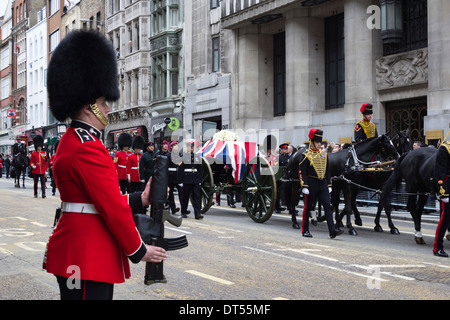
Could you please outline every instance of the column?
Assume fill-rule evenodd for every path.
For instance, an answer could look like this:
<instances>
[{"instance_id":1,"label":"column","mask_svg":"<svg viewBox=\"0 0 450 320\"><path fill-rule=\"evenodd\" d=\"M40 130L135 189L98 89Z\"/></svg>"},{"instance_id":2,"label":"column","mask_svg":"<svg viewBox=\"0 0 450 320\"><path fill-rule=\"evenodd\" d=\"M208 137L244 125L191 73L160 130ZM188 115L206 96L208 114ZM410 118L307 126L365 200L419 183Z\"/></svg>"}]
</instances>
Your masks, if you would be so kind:
<instances>
[{"instance_id":1,"label":"column","mask_svg":"<svg viewBox=\"0 0 450 320\"><path fill-rule=\"evenodd\" d=\"M433 130L444 129L444 137L449 129L450 109L450 62L447 55L450 51L450 35L448 31L450 27L450 21L447 16L450 11L450 1L446 0L435 0L429 2L428 7L428 67L429 73L428 96L428 114L424 122L424 131Z\"/></svg>"}]
</instances>

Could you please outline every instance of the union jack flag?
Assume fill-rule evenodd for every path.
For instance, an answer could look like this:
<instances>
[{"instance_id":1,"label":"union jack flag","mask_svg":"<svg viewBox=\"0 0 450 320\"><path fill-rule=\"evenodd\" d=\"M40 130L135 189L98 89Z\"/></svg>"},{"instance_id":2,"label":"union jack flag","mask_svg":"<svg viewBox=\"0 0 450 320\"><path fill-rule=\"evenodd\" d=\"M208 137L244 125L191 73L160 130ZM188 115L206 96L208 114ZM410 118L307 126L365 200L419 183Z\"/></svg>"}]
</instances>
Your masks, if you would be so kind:
<instances>
[{"instance_id":1,"label":"union jack flag","mask_svg":"<svg viewBox=\"0 0 450 320\"><path fill-rule=\"evenodd\" d=\"M233 177L236 183L243 178L244 171L246 166L252 158L258 155L258 151L257 142L225 141L214 141L210 140L196 153L204 157L217 159L216 163L223 163L231 166Z\"/></svg>"}]
</instances>

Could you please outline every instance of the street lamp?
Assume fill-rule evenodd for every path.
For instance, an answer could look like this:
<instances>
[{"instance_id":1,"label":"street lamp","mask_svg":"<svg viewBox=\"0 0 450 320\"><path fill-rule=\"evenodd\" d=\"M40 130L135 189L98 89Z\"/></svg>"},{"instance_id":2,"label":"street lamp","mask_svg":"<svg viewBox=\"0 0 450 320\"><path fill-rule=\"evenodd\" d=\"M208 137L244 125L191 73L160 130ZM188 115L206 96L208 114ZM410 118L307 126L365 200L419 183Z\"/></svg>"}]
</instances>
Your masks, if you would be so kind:
<instances>
[{"instance_id":1,"label":"street lamp","mask_svg":"<svg viewBox=\"0 0 450 320\"><path fill-rule=\"evenodd\" d=\"M381 35L383 43L388 44L398 43L402 41L403 35L402 0L380 0L381 12Z\"/></svg>"}]
</instances>

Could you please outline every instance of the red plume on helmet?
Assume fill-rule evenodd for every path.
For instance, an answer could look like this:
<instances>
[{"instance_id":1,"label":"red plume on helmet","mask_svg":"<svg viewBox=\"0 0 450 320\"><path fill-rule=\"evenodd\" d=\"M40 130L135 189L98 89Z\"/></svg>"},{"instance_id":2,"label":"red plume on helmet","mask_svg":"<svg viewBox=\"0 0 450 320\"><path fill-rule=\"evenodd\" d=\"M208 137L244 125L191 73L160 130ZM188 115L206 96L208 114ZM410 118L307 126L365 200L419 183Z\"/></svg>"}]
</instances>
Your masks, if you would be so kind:
<instances>
[{"instance_id":1,"label":"red plume on helmet","mask_svg":"<svg viewBox=\"0 0 450 320\"><path fill-rule=\"evenodd\" d=\"M373 114L373 108L372 104L366 103L365 103L361 106L360 111L363 114Z\"/></svg>"},{"instance_id":2,"label":"red plume on helmet","mask_svg":"<svg viewBox=\"0 0 450 320\"><path fill-rule=\"evenodd\" d=\"M322 130L314 129L315 128L311 129L308 136L311 141L322 142L323 132Z\"/></svg>"}]
</instances>

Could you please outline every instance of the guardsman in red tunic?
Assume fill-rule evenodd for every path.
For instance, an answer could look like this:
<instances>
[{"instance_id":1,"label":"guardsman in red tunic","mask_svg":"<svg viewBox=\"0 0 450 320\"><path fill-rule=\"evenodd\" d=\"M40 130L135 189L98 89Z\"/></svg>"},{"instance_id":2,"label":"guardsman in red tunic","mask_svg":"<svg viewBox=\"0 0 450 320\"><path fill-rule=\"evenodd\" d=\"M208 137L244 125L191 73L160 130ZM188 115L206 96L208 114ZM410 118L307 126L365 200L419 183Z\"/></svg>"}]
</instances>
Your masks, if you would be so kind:
<instances>
[{"instance_id":1,"label":"guardsman in red tunic","mask_svg":"<svg viewBox=\"0 0 450 320\"><path fill-rule=\"evenodd\" d=\"M130 192L133 193L137 191L142 191L144 188L144 183L140 181L140 176L139 167L142 154L141 152L144 147L145 140L140 136L136 136L133 141L132 145L133 153L128 157L127 164L127 170L130 176Z\"/></svg>"},{"instance_id":2,"label":"guardsman in red tunic","mask_svg":"<svg viewBox=\"0 0 450 320\"><path fill-rule=\"evenodd\" d=\"M115 166L111 157L102 142L102 132L108 123L106 116L110 109L106 101L116 101L120 95L117 85L117 60L111 42L100 33L91 31L72 31L60 43L53 53L48 69L48 88L50 108L56 120L63 121L70 117L73 121L61 139L58 148L54 165L54 176L60 194L62 214L49 240L44 262L45 269L56 276L62 299L112 299L114 283L120 283L130 276L128 259L135 263L140 261L159 262L165 260L167 256L164 249L144 244L135 226L132 213L145 212L143 207L149 205L150 182L144 191L128 195L121 195Z\"/></svg>"},{"instance_id":3,"label":"guardsman in red tunic","mask_svg":"<svg viewBox=\"0 0 450 320\"><path fill-rule=\"evenodd\" d=\"M42 199L46 197L45 186L45 174L48 167L48 161L46 152L42 151L42 148L44 144L44 139L41 135L37 135L33 140L36 151L31 154L30 165L32 169L33 176L34 182L34 197L37 198L38 196L38 179L41 183Z\"/></svg>"},{"instance_id":4,"label":"guardsman in red tunic","mask_svg":"<svg viewBox=\"0 0 450 320\"><path fill-rule=\"evenodd\" d=\"M116 166L117 175L119 180L119 184L122 194L130 193L129 176L130 173L127 171L128 157L132 154L129 150L132 144L132 136L128 133L124 132L119 135L118 141L119 147L122 150L115 154L114 162Z\"/></svg>"}]
</instances>

